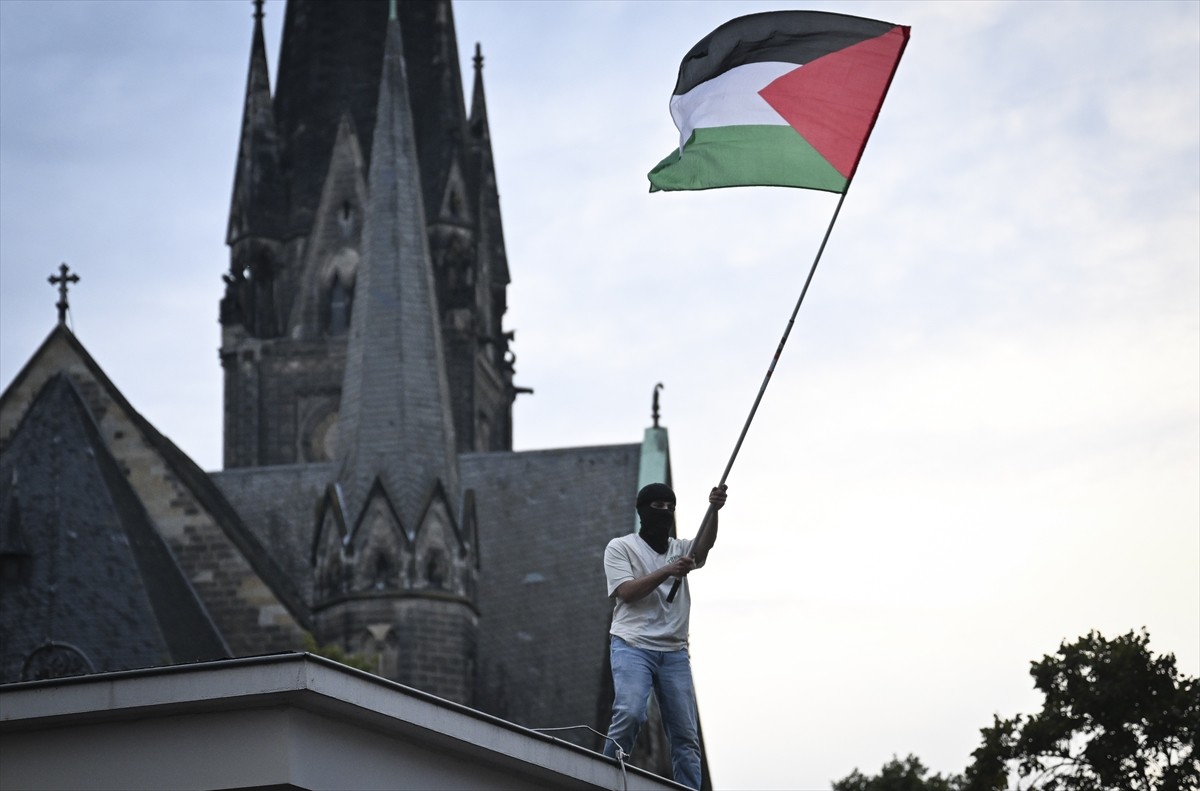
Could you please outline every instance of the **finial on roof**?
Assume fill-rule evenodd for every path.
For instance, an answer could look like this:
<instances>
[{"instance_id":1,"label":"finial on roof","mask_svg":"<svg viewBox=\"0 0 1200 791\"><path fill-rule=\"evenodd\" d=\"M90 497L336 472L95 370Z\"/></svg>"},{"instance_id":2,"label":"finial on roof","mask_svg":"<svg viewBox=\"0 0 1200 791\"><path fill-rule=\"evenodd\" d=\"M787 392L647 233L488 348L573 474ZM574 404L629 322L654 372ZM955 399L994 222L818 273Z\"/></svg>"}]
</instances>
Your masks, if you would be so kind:
<instances>
[{"instance_id":1,"label":"finial on roof","mask_svg":"<svg viewBox=\"0 0 1200 791\"><path fill-rule=\"evenodd\" d=\"M389 0L389 21L394 21L398 19L397 3L396 0Z\"/></svg>"},{"instance_id":2,"label":"finial on roof","mask_svg":"<svg viewBox=\"0 0 1200 791\"><path fill-rule=\"evenodd\" d=\"M659 391L665 386L661 383L657 383L654 387L652 405L652 419L654 428L659 428L659 423L660 410L659 407Z\"/></svg>"},{"instance_id":3,"label":"finial on roof","mask_svg":"<svg viewBox=\"0 0 1200 791\"><path fill-rule=\"evenodd\" d=\"M59 275L49 275L48 282L52 285L57 285L59 292L59 300L56 304L58 311L58 324L65 325L66 313L69 307L67 296L68 290L68 284L79 282L80 277L75 273L68 274L69 266L64 262L59 267Z\"/></svg>"},{"instance_id":4,"label":"finial on roof","mask_svg":"<svg viewBox=\"0 0 1200 791\"><path fill-rule=\"evenodd\" d=\"M483 62L483 57L481 53L481 46L479 42L476 42L475 47L475 54L473 60L475 70L478 72L482 70Z\"/></svg>"},{"instance_id":5,"label":"finial on roof","mask_svg":"<svg viewBox=\"0 0 1200 791\"><path fill-rule=\"evenodd\" d=\"M263 8L264 4L264 0L252 0L255 7L254 16L255 21L261 23L264 16Z\"/></svg>"}]
</instances>

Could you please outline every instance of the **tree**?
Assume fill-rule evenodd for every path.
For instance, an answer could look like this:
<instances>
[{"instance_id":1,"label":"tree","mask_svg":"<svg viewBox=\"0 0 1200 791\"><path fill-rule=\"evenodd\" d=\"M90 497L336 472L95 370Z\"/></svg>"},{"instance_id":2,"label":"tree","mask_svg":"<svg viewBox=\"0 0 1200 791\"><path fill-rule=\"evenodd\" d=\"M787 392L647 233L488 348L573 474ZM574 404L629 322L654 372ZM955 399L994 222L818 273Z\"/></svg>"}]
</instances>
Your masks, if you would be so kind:
<instances>
[{"instance_id":1,"label":"tree","mask_svg":"<svg viewBox=\"0 0 1200 791\"><path fill-rule=\"evenodd\" d=\"M927 770L914 755L901 762L894 758L877 777L866 777L857 771L833 784L834 791L1038 791L1200 791L1200 680L1178 674L1174 655L1153 656L1148 647L1150 635L1144 630L1109 640L1094 631L1072 643L1062 642L1057 653L1030 663L1035 687L1046 696L1040 713L1006 719L995 716L992 725L981 729L982 743L962 776L925 776Z\"/></svg>"},{"instance_id":2,"label":"tree","mask_svg":"<svg viewBox=\"0 0 1200 791\"><path fill-rule=\"evenodd\" d=\"M1109 640L1094 631L1031 664L1031 675L1045 699L1041 713L994 720L993 725L982 729L983 743L973 754L975 760L964 775L964 791L996 791L1007 788L1011 773L1017 789L1048 791L1107 791L1112 788L1133 791L1194 791L1200 787L1200 682L1179 674L1172 654L1154 657L1148 648L1149 634L1144 630Z\"/></svg>"},{"instance_id":3,"label":"tree","mask_svg":"<svg viewBox=\"0 0 1200 791\"><path fill-rule=\"evenodd\" d=\"M848 776L832 784L833 791L955 791L958 787L959 777L945 778L936 774L926 777L928 770L915 755L910 755L902 761L893 756L892 760L884 765L879 776L866 777L856 769Z\"/></svg>"}]
</instances>

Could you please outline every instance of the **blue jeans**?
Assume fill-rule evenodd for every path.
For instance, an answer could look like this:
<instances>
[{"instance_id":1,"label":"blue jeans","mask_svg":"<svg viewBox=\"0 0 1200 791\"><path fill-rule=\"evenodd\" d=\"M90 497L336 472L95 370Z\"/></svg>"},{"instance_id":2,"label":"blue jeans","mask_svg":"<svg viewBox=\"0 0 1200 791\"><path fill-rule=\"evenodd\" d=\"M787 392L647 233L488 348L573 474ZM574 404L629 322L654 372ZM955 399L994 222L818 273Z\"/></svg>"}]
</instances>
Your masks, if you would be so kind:
<instances>
[{"instance_id":1,"label":"blue jeans","mask_svg":"<svg viewBox=\"0 0 1200 791\"><path fill-rule=\"evenodd\" d=\"M639 730L646 720L651 690L656 696L670 745L674 782L699 790L701 782L701 766L696 707L688 653L686 649L672 652L661 652L633 647L614 635L611 639L611 661L614 689L612 719L603 753L610 757L616 757L615 741L626 755L631 753Z\"/></svg>"}]
</instances>

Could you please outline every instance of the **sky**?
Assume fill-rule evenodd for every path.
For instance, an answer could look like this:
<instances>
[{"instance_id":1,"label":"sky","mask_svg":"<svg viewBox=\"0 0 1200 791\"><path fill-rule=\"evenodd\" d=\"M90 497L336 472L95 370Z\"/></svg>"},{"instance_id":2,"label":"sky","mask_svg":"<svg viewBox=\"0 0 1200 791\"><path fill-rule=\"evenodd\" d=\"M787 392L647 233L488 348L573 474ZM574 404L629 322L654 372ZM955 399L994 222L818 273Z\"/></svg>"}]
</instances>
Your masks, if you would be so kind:
<instances>
[{"instance_id":1,"label":"sky","mask_svg":"<svg viewBox=\"0 0 1200 791\"><path fill-rule=\"evenodd\" d=\"M681 535L693 533L737 440L838 199L827 193L771 188L649 194L645 173L678 143L667 105L682 54L716 26L745 12L789 8L828 9L912 26L912 37L790 337L728 479L730 498L708 566L693 576L692 655L709 763L718 788L824 789L856 768L874 774L894 755L915 754L936 772L961 772L991 719L1040 709L1028 664L1093 629L1111 637L1146 627L1153 652L1174 654L1183 673L1200 676L1200 3L782 2L462 2L453 6L465 76L475 41L480 42L512 283L505 327L515 331L516 383L536 392L519 397L513 417L517 450L639 442L649 422L653 385L661 382L662 423L669 429ZM8 385L56 323L56 293L45 280L65 261L83 279L71 289L69 326L135 408L207 470L221 468L222 397L217 310L229 254L224 242L252 28L250 2L0 1L0 389ZM274 80L283 3L266 3L267 48Z\"/></svg>"}]
</instances>

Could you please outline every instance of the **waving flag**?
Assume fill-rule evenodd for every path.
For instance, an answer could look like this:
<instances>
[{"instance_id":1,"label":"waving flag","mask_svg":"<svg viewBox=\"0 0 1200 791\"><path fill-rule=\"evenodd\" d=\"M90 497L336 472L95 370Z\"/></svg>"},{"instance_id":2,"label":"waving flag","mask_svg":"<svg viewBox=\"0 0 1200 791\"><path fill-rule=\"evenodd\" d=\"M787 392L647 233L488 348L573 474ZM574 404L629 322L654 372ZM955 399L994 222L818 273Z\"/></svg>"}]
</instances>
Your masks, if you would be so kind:
<instances>
[{"instance_id":1,"label":"waving flag","mask_svg":"<svg viewBox=\"0 0 1200 791\"><path fill-rule=\"evenodd\" d=\"M680 132L680 147L649 172L651 191L704 189L734 186L788 186L843 193L852 178L910 34L908 27L848 15L809 11L784 11L749 15L726 22L694 46L683 59L669 108Z\"/></svg>"}]
</instances>

